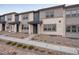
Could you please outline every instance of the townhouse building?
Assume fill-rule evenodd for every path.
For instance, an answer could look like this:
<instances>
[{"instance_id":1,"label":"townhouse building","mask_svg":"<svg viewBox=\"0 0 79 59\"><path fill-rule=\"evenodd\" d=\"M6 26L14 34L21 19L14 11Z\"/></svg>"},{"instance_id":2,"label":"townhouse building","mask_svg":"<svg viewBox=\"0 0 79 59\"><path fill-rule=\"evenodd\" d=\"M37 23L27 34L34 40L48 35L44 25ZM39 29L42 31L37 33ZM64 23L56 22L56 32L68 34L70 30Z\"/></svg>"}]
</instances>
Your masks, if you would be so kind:
<instances>
[{"instance_id":1,"label":"townhouse building","mask_svg":"<svg viewBox=\"0 0 79 59\"><path fill-rule=\"evenodd\" d=\"M5 31L5 22L6 24L5 20L5 17L6 16L2 15L0 17L0 31Z\"/></svg>"},{"instance_id":2,"label":"townhouse building","mask_svg":"<svg viewBox=\"0 0 79 59\"><path fill-rule=\"evenodd\" d=\"M33 16L33 11L28 11L30 12L25 12L17 14L19 15L19 19L20 23L19 32L27 33L28 34L32 34L33 32L33 26L29 24L29 22L35 20L33 18L34 14Z\"/></svg>"},{"instance_id":3,"label":"townhouse building","mask_svg":"<svg viewBox=\"0 0 79 59\"><path fill-rule=\"evenodd\" d=\"M14 12L5 14L0 16L0 31L16 32L21 32L29 34L40 34L51 35L55 35L64 37L68 37L79 38L79 4L74 5L68 6L62 5L51 7L45 8L34 11L25 12L19 13Z\"/></svg>"},{"instance_id":4,"label":"townhouse building","mask_svg":"<svg viewBox=\"0 0 79 59\"><path fill-rule=\"evenodd\" d=\"M65 9L65 21L66 31L65 36L68 37L79 38L79 4L77 4L75 5L67 6Z\"/></svg>"},{"instance_id":5,"label":"townhouse building","mask_svg":"<svg viewBox=\"0 0 79 59\"><path fill-rule=\"evenodd\" d=\"M64 14L64 10L65 6L64 5L61 5L57 6L44 9L40 9L39 12L39 16L40 14L39 18L41 22L42 20L42 24L38 26L41 27L39 29L39 33L42 34L55 35L64 36L65 33L64 28L65 24L64 26L64 19L65 21Z\"/></svg>"}]
</instances>

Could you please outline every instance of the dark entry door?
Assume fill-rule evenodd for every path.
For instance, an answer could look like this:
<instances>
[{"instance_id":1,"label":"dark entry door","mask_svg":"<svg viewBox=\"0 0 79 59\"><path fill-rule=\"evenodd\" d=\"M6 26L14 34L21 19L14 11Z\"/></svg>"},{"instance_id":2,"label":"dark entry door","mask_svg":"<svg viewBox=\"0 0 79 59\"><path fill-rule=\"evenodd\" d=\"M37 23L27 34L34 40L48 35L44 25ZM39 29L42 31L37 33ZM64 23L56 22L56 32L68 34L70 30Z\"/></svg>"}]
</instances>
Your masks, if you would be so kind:
<instances>
[{"instance_id":1,"label":"dark entry door","mask_svg":"<svg viewBox=\"0 0 79 59\"><path fill-rule=\"evenodd\" d=\"M17 32L19 32L19 24L16 25L17 29L16 27Z\"/></svg>"},{"instance_id":2,"label":"dark entry door","mask_svg":"<svg viewBox=\"0 0 79 59\"><path fill-rule=\"evenodd\" d=\"M2 24L2 31L5 31L5 24Z\"/></svg>"},{"instance_id":3,"label":"dark entry door","mask_svg":"<svg viewBox=\"0 0 79 59\"><path fill-rule=\"evenodd\" d=\"M36 34L37 34L38 31L37 27L38 29L37 24L34 24L33 27L33 33Z\"/></svg>"}]
</instances>

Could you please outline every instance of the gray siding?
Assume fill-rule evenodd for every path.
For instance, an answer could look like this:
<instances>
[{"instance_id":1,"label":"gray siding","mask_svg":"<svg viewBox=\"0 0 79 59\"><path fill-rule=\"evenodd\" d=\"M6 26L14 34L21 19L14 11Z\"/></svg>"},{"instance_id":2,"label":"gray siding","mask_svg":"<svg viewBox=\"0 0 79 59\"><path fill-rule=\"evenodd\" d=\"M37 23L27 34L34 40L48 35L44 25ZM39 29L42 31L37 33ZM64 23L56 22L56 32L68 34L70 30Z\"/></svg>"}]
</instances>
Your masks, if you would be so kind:
<instances>
[{"instance_id":1,"label":"gray siding","mask_svg":"<svg viewBox=\"0 0 79 59\"><path fill-rule=\"evenodd\" d=\"M35 12L34 15L34 23L37 24L39 23L39 12Z\"/></svg>"},{"instance_id":2,"label":"gray siding","mask_svg":"<svg viewBox=\"0 0 79 59\"><path fill-rule=\"evenodd\" d=\"M54 17L63 17L64 12L63 14L63 8L55 8L57 9L52 9L40 11L40 19L46 18L46 14L49 13L53 13L54 15Z\"/></svg>"},{"instance_id":3,"label":"gray siding","mask_svg":"<svg viewBox=\"0 0 79 59\"><path fill-rule=\"evenodd\" d=\"M19 22L19 15L15 15L15 22Z\"/></svg>"},{"instance_id":4,"label":"gray siding","mask_svg":"<svg viewBox=\"0 0 79 59\"><path fill-rule=\"evenodd\" d=\"M5 22L5 16L0 16L0 22Z\"/></svg>"}]
</instances>

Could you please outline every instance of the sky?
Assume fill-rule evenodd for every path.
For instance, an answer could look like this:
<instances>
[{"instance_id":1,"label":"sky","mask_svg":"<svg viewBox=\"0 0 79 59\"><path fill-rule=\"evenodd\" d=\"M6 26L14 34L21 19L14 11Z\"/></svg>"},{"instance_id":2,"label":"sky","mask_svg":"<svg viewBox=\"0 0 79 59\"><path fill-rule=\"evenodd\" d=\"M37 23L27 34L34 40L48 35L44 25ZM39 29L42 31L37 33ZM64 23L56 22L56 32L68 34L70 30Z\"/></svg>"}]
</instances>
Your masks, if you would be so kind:
<instances>
[{"instance_id":1,"label":"sky","mask_svg":"<svg viewBox=\"0 0 79 59\"><path fill-rule=\"evenodd\" d=\"M0 15L11 12L15 12L19 13L28 11L37 10L43 8L51 7L52 6L56 6L56 4L0 4Z\"/></svg>"}]
</instances>

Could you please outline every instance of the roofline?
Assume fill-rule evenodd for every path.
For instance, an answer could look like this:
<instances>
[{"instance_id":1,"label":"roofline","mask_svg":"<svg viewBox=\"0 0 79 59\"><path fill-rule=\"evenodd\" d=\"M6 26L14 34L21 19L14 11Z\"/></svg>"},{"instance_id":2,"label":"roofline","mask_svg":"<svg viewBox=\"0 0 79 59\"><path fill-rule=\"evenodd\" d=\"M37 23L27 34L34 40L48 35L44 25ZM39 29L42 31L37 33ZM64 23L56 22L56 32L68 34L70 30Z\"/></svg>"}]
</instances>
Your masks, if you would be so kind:
<instances>
[{"instance_id":1,"label":"roofline","mask_svg":"<svg viewBox=\"0 0 79 59\"><path fill-rule=\"evenodd\" d=\"M71 5L64 7L67 9L68 8L79 7L79 4L73 4L75 5Z\"/></svg>"},{"instance_id":2,"label":"roofline","mask_svg":"<svg viewBox=\"0 0 79 59\"><path fill-rule=\"evenodd\" d=\"M18 13L15 12L9 12L11 13L2 14L5 15L16 14Z\"/></svg>"},{"instance_id":3,"label":"roofline","mask_svg":"<svg viewBox=\"0 0 79 59\"><path fill-rule=\"evenodd\" d=\"M30 11L18 13L14 12L12 12L1 15L0 16L3 16L13 14L19 15L29 13L33 12L37 12L50 9L54 8L52 9L57 8L67 8L65 9L70 8L79 7L79 4L69 5L70 6L65 6L65 4L64 4L62 5L61 5L50 7L39 9L35 11Z\"/></svg>"},{"instance_id":4,"label":"roofline","mask_svg":"<svg viewBox=\"0 0 79 59\"><path fill-rule=\"evenodd\" d=\"M19 15L28 13L35 12L33 11L26 11L28 12L23 12L17 14Z\"/></svg>"},{"instance_id":5,"label":"roofline","mask_svg":"<svg viewBox=\"0 0 79 59\"><path fill-rule=\"evenodd\" d=\"M39 9L38 11L41 11L54 8L61 8L59 7L65 8L65 4L61 5L51 7Z\"/></svg>"}]
</instances>

